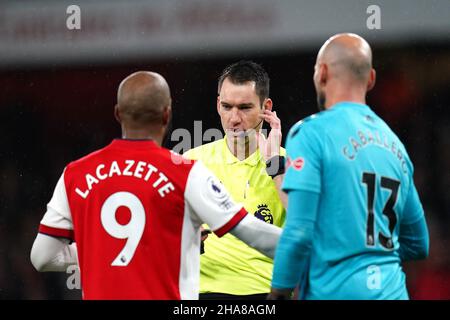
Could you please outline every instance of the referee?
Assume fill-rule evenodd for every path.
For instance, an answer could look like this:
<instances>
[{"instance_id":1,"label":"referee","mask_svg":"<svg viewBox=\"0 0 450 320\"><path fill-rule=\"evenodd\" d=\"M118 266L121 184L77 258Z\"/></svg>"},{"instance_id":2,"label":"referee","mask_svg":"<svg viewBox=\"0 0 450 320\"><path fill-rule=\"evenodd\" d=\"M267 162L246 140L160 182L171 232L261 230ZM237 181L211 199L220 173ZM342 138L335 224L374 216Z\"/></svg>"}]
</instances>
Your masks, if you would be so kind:
<instances>
[{"instance_id":1,"label":"referee","mask_svg":"<svg viewBox=\"0 0 450 320\"><path fill-rule=\"evenodd\" d=\"M273 102L269 97L269 78L265 70L259 65L250 61L241 61L226 67L219 79L217 109L225 135L224 138L190 150L184 154L189 159L200 159L219 179L230 192L234 201L242 203L249 213L271 225L282 226L285 219L285 209L283 203L285 195L279 191L284 173L283 169L285 150L280 147L281 139L281 125L280 120L272 109ZM214 235L210 235L204 243L204 253L201 257L200 299L265 299L270 289L273 261L231 235L226 235L220 239ZM271 130L267 139L259 132L264 121L269 123Z\"/></svg>"}]
</instances>

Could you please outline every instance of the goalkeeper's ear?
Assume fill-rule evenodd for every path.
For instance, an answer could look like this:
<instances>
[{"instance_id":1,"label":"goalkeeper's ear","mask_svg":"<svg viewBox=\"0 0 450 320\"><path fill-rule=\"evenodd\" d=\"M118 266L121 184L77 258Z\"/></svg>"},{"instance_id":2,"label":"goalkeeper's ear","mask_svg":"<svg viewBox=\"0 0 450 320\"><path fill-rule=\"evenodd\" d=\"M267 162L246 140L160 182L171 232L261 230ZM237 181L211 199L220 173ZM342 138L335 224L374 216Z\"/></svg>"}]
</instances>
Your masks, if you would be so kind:
<instances>
[{"instance_id":1,"label":"goalkeeper's ear","mask_svg":"<svg viewBox=\"0 0 450 320\"><path fill-rule=\"evenodd\" d=\"M370 72L368 81L367 86L367 92L371 90L375 86L376 80L376 73L375 69L372 68Z\"/></svg>"}]
</instances>

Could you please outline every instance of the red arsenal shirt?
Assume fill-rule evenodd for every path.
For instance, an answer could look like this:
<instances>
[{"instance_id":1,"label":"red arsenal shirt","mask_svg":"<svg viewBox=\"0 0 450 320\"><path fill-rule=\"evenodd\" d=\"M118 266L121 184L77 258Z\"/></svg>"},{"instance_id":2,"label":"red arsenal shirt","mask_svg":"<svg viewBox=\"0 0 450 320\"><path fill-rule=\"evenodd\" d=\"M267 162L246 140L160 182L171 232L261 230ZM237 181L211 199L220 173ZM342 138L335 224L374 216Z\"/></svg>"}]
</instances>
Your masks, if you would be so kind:
<instances>
[{"instance_id":1,"label":"red arsenal shirt","mask_svg":"<svg viewBox=\"0 0 450 320\"><path fill-rule=\"evenodd\" d=\"M188 160L164 148L158 146L151 140L117 140L106 147L69 164L59 180L41 223L39 232L56 237L65 237L76 241L84 299L198 299L199 274L200 226L205 221L219 237L229 231L245 216L246 212L241 205L235 204L218 180L198 161Z\"/></svg>"}]
</instances>

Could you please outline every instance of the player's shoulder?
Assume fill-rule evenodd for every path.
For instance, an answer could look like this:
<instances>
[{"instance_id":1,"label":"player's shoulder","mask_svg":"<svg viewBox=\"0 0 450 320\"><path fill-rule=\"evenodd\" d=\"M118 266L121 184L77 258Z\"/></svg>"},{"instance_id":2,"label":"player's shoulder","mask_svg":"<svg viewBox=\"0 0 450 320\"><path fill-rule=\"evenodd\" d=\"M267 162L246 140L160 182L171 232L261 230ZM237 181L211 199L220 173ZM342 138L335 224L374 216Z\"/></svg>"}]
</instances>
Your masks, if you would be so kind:
<instances>
[{"instance_id":1,"label":"player's shoulder","mask_svg":"<svg viewBox=\"0 0 450 320\"><path fill-rule=\"evenodd\" d=\"M184 157L190 159L206 159L212 156L220 150L221 150L223 142L223 138L215 141L201 145L202 146L195 147L187 151L183 154Z\"/></svg>"},{"instance_id":2,"label":"player's shoulder","mask_svg":"<svg viewBox=\"0 0 450 320\"><path fill-rule=\"evenodd\" d=\"M311 115L300 120L295 124L292 127L289 131L288 136L289 140L295 138L301 132L306 130L311 132L312 131L320 131L324 125L326 120L331 116L327 109L326 111L322 111Z\"/></svg>"},{"instance_id":3,"label":"player's shoulder","mask_svg":"<svg viewBox=\"0 0 450 320\"><path fill-rule=\"evenodd\" d=\"M192 159L178 153L172 150L166 149L164 149L165 153L164 151L163 157L166 162L169 162L175 165L183 164L184 165L192 165L195 161L195 159Z\"/></svg>"}]
</instances>

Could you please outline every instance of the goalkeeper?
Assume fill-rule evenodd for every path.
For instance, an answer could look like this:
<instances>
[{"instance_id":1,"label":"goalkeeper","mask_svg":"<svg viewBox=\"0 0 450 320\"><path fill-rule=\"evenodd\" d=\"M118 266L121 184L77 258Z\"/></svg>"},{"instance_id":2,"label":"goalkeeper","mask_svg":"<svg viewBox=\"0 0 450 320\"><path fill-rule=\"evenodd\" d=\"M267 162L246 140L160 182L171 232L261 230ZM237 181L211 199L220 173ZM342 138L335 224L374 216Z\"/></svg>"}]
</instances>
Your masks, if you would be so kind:
<instances>
[{"instance_id":1,"label":"goalkeeper","mask_svg":"<svg viewBox=\"0 0 450 320\"><path fill-rule=\"evenodd\" d=\"M287 153L291 164L287 170L282 189L288 192L289 205L286 225L276 251L271 298L288 298L300 280L302 296L308 299L408 299L404 274L401 263L405 261L425 258L428 253L428 233L423 210L413 179L413 167L405 148L399 139L382 119L376 115L366 103L365 95L375 85L375 71L372 67L372 54L369 44L359 36L352 34L340 34L328 39L319 52L315 66L314 81L320 113L300 121L290 131L287 141Z\"/></svg>"}]
</instances>

